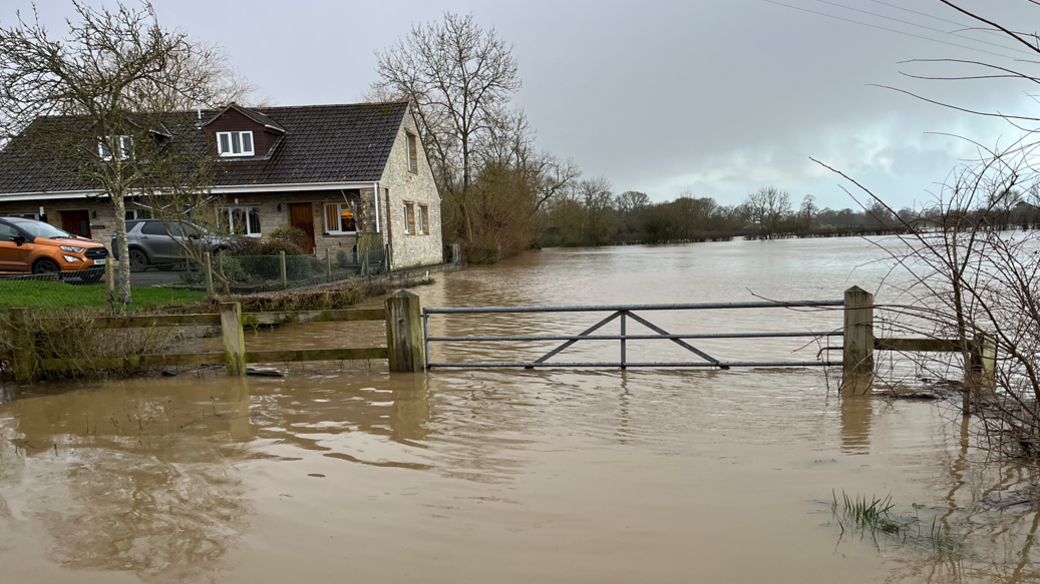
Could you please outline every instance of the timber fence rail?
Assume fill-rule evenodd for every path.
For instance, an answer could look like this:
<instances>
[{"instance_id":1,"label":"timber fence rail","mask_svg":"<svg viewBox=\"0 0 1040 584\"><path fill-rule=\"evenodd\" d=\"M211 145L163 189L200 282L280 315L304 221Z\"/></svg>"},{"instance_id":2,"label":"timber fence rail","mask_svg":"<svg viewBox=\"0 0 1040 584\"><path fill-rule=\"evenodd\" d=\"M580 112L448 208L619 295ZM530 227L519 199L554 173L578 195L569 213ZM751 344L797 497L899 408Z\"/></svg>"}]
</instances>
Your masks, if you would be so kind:
<instances>
[{"instance_id":1,"label":"timber fence rail","mask_svg":"<svg viewBox=\"0 0 1040 584\"><path fill-rule=\"evenodd\" d=\"M388 359L393 372L421 371L423 361L422 344L413 337L420 333L418 296L407 292L400 292L386 299L383 309L344 309L242 313L240 303L222 303L218 314L193 314L101 317L90 323L91 328L134 328L208 326L220 328L224 351L143 355L111 358L79 358L49 359L39 354L27 316L27 308L11 308L5 330L13 349L0 351L0 361L8 361L17 381L31 381L38 372L195 365L224 365L228 376L245 376L247 363ZM387 321L387 347L299 349L249 351L245 349L244 327L313 322L357 322L362 321Z\"/></svg>"}]
</instances>

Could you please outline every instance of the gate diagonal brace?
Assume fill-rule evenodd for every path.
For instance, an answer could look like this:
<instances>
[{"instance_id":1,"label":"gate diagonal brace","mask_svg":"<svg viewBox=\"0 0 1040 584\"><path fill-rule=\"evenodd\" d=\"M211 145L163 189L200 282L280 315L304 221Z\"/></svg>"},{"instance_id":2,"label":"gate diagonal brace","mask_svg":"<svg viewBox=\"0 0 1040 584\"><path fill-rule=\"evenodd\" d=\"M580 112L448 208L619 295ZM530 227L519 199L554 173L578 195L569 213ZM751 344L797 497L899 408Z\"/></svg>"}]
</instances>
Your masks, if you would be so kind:
<instances>
[{"instance_id":1,"label":"gate diagonal brace","mask_svg":"<svg viewBox=\"0 0 1040 584\"><path fill-rule=\"evenodd\" d=\"M587 336L619 317L623 311L617 311L610 315L591 327L580 333L579 336ZM542 363L578 342L581 339L573 339L566 342L535 361L535 363Z\"/></svg>"},{"instance_id":2,"label":"gate diagonal brace","mask_svg":"<svg viewBox=\"0 0 1040 584\"><path fill-rule=\"evenodd\" d=\"M676 344L701 357L721 369L730 369L727 365L722 364L720 361L701 351L680 339L669 339ZM655 332L662 335L670 335L667 331L655 325L643 318L629 311L628 316Z\"/></svg>"}]
</instances>

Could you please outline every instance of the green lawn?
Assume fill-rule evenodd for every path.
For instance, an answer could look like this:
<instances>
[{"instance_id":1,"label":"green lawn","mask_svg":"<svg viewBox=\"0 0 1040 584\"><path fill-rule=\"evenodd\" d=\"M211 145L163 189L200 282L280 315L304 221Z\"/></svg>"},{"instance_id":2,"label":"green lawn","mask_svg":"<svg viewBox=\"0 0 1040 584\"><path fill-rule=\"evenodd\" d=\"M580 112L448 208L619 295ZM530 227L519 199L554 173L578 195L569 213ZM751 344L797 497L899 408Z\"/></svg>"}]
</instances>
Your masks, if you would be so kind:
<instances>
[{"instance_id":1,"label":"green lawn","mask_svg":"<svg viewBox=\"0 0 1040 584\"><path fill-rule=\"evenodd\" d=\"M13 306L61 308L105 307L104 284L88 285L71 285L61 282L56 282L21 280L0 280L0 310L4 311ZM125 308L132 309L192 304L199 302L206 296L205 292L199 291L150 287L132 287L133 303Z\"/></svg>"}]
</instances>

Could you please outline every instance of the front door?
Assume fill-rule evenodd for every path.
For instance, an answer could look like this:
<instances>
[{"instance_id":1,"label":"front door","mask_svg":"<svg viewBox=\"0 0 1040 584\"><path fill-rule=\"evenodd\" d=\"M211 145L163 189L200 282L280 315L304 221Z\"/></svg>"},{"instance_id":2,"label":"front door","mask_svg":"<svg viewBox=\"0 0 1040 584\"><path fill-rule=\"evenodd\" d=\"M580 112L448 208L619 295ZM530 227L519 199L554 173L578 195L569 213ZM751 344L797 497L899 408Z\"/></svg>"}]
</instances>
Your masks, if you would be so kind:
<instances>
[{"instance_id":1,"label":"front door","mask_svg":"<svg viewBox=\"0 0 1040 584\"><path fill-rule=\"evenodd\" d=\"M289 204L291 227L302 230L307 236L307 245L302 251L307 254L313 254L315 250L315 237L313 215L312 207L311 203Z\"/></svg>"},{"instance_id":2,"label":"front door","mask_svg":"<svg viewBox=\"0 0 1040 584\"><path fill-rule=\"evenodd\" d=\"M61 211L62 223L62 229L72 234L81 236L89 239L91 237L89 212L85 210L80 211Z\"/></svg>"}]
</instances>

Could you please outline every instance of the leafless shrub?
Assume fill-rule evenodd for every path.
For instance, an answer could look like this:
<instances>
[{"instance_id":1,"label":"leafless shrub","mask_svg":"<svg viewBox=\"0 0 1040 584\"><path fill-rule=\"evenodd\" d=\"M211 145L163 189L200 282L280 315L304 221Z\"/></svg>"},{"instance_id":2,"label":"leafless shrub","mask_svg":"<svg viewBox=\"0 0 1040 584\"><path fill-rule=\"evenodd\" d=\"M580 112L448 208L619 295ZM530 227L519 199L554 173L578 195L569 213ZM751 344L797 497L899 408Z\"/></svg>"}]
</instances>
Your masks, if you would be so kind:
<instances>
[{"instance_id":1,"label":"leafless shrub","mask_svg":"<svg viewBox=\"0 0 1040 584\"><path fill-rule=\"evenodd\" d=\"M908 355L919 371L929 372L928 378L948 378L951 365L963 370L964 413L977 416L981 422L979 438L984 446L1003 455L1040 458L1040 304L1040 234L1034 231L1004 231L1002 219L1010 201L1021 201L1022 193L1035 193L1039 177L1030 167L1038 144L1031 133L1002 150L979 148L979 159L956 170L942 186L932 207L922 210L917 220L902 220L880 197L839 171L869 197L872 203L890 211L890 220L897 222L897 244L874 242L885 250L894 267L888 288L898 291L898 297L877 307L890 335L947 341L956 359Z\"/></svg>"},{"instance_id":2,"label":"leafless shrub","mask_svg":"<svg viewBox=\"0 0 1040 584\"><path fill-rule=\"evenodd\" d=\"M55 359L66 360L71 367L63 371L35 371L37 378L55 379L76 378L93 378L110 374L124 377L140 369L125 367L110 368L102 366L101 361L113 359L124 360L131 357L162 352L169 344L176 333L175 329L164 327L132 328L95 328L96 320L108 316L104 311L88 309L51 309L47 310L31 310L26 313L26 323L35 344L35 350L41 359ZM0 350L16 349L7 326L0 326Z\"/></svg>"}]
</instances>

